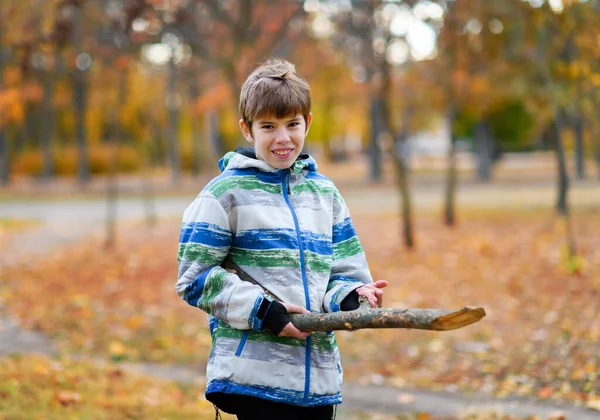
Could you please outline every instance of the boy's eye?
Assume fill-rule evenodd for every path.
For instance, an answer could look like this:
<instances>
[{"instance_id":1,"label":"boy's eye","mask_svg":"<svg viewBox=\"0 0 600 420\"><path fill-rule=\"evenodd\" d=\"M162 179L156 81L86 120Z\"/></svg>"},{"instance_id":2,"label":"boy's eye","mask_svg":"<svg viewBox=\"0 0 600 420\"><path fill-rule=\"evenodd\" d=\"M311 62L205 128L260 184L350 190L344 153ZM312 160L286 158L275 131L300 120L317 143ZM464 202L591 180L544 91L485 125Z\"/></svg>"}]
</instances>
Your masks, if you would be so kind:
<instances>
[{"instance_id":1,"label":"boy's eye","mask_svg":"<svg viewBox=\"0 0 600 420\"><path fill-rule=\"evenodd\" d=\"M291 124L290 122L290 127L295 127L299 125L299 122L292 122Z\"/></svg>"},{"instance_id":2,"label":"boy's eye","mask_svg":"<svg viewBox=\"0 0 600 420\"><path fill-rule=\"evenodd\" d=\"M264 125L260 128L265 129L272 129L273 127L273 125Z\"/></svg>"}]
</instances>

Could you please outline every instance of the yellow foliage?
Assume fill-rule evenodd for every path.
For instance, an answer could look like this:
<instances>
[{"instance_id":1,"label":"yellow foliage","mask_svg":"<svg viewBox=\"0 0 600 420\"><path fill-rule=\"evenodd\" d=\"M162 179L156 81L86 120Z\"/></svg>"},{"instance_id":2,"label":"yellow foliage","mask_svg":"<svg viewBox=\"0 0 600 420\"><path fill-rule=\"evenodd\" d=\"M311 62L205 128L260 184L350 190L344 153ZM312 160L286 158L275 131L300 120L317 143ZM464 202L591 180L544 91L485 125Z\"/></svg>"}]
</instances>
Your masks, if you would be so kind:
<instances>
[{"instance_id":1,"label":"yellow foliage","mask_svg":"<svg viewBox=\"0 0 600 420\"><path fill-rule=\"evenodd\" d=\"M4 90L0 90L0 126L10 122L20 123L24 117L23 103L21 97L21 91L17 88L9 88Z\"/></svg>"},{"instance_id":2,"label":"yellow foliage","mask_svg":"<svg viewBox=\"0 0 600 420\"><path fill-rule=\"evenodd\" d=\"M15 157L12 165L11 169L14 174L22 175L24 174L32 176L40 176L43 172L43 153L39 150L34 150L23 153Z\"/></svg>"},{"instance_id":3,"label":"yellow foliage","mask_svg":"<svg viewBox=\"0 0 600 420\"><path fill-rule=\"evenodd\" d=\"M14 174L34 176L39 176L43 174L44 157L42 151L38 150L31 150L23 153L15 157L11 169ZM56 175L65 176L74 176L77 172L79 153L76 147L69 147L56 150L53 157L54 171ZM131 145L121 145L118 150L116 168L118 172L129 173L141 169L143 162L143 158L142 154L138 149ZM88 150L88 162L91 174L104 174L109 172L112 158L112 152L109 146L105 145L95 145Z\"/></svg>"}]
</instances>

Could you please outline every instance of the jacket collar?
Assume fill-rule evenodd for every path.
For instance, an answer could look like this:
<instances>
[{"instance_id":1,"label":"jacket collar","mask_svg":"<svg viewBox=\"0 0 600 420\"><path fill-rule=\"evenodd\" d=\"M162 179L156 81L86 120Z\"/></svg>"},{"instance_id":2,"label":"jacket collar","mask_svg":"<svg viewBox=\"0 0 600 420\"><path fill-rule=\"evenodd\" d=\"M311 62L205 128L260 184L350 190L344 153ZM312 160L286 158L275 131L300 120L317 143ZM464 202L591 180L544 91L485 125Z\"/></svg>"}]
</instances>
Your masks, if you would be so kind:
<instances>
[{"instance_id":1,"label":"jacket collar","mask_svg":"<svg viewBox=\"0 0 600 420\"><path fill-rule=\"evenodd\" d=\"M221 171L235 169L255 168L265 172L277 172L283 169L273 168L264 161L256 158L255 149L252 147L237 147L235 151L226 153L219 161L219 167ZM314 159L308 153L301 153L296 160L293 165L289 168L294 174L298 174L305 170L316 172L318 168Z\"/></svg>"}]
</instances>

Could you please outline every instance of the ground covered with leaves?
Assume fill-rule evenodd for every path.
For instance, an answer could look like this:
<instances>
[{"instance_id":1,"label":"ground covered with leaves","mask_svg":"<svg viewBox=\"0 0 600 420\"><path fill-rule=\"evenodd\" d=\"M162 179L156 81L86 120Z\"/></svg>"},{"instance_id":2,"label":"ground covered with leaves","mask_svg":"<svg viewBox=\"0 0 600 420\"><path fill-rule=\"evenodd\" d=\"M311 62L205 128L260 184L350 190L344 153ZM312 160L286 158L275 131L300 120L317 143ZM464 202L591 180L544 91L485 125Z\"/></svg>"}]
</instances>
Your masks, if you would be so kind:
<instances>
[{"instance_id":1,"label":"ground covered with leaves","mask_svg":"<svg viewBox=\"0 0 600 420\"><path fill-rule=\"evenodd\" d=\"M66 359L50 359L39 356L30 356L20 357L14 356L0 361L0 419L44 419L53 420L76 419L80 420L147 419L188 419L209 418L215 414L210 402L198 397L200 393L199 386L183 386L170 382L133 375L124 371L117 367L99 367L87 362L77 362Z\"/></svg>"},{"instance_id":2,"label":"ground covered with leaves","mask_svg":"<svg viewBox=\"0 0 600 420\"><path fill-rule=\"evenodd\" d=\"M600 410L600 362L597 350L600 334L600 212L579 210L573 216L577 257L568 257L565 245L565 226L562 220L542 211L519 213L466 213L455 228L445 228L435 216L419 216L416 222L417 248L409 253L401 245L397 215L361 215L354 220L375 278L389 280L384 306L456 309L466 305L484 306L488 316L477 324L450 332L391 330L370 330L338 333L345 371L345 380L412 387L569 401ZM88 354L117 360L204 364L210 344L205 314L181 301L175 293L178 222L172 222L150 229L140 226L122 236L115 250L104 249L100 240L91 239L75 247L61 250L39 263L5 269L0 280L0 296L10 314L19 317L23 327L50 334L62 354ZM87 374L55 369L55 362L39 361L23 364L17 359L4 361L0 371L0 403L14 397L18 381L45 388L46 381L60 383L59 375L85 378ZM89 383L87 379L65 388L76 406L82 406L86 392L100 397L109 389L77 390ZM56 393L37 396L46 404L63 405ZM99 375L99 386L115 372L88 370L89 375ZM137 396L143 400L153 388L141 383ZM177 398L188 398L184 391L172 388ZM138 410L140 406L134 404L126 410ZM198 410L192 397L188 404Z\"/></svg>"}]
</instances>

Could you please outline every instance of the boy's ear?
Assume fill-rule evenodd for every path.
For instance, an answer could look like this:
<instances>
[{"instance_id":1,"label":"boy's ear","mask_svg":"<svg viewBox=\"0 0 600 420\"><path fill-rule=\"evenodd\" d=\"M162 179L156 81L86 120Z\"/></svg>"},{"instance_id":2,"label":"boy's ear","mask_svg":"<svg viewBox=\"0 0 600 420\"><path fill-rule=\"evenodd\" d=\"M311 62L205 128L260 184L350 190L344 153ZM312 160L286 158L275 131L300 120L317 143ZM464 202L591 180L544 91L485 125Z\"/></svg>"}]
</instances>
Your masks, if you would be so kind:
<instances>
[{"instance_id":1,"label":"boy's ear","mask_svg":"<svg viewBox=\"0 0 600 420\"><path fill-rule=\"evenodd\" d=\"M308 134L309 128L310 128L313 117L312 113L309 113L307 117L306 124L306 131L305 135Z\"/></svg>"},{"instance_id":2,"label":"boy's ear","mask_svg":"<svg viewBox=\"0 0 600 420\"><path fill-rule=\"evenodd\" d=\"M249 143L253 145L254 144L254 140L250 131L250 128L243 119L239 119L239 125L241 130L244 137Z\"/></svg>"}]
</instances>

